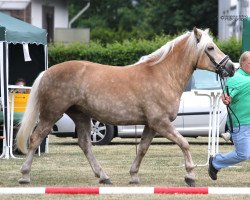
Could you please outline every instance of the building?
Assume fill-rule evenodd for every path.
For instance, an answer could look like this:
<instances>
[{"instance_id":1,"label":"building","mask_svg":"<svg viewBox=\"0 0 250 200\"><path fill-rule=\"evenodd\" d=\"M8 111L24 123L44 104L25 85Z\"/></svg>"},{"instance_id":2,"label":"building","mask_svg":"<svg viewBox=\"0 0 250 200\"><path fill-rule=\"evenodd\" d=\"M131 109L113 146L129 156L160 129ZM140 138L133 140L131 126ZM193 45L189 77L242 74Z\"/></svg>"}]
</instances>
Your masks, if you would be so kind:
<instances>
[{"instance_id":1,"label":"building","mask_svg":"<svg viewBox=\"0 0 250 200\"><path fill-rule=\"evenodd\" d=\"M243 26L242 19L248 17L250 17L250 0L218 0L218 37L221 41L221 39L226 39L231 37L235 37L239 39L242 37L242 32Z\"/></svg>"},{"instance_id":2,"label":"building","mask_svg":"<svg viewBox=\"0 0 250 200\"><path fill-rule=\"evenodd\" d=\"M58 28L67 28L69 23L68 17L67 0L0 0L0 11L19 19L29 23L40 28L47 29L48 35L48 42L54 42L54 30Z\"/></svg>"}]
</instances>

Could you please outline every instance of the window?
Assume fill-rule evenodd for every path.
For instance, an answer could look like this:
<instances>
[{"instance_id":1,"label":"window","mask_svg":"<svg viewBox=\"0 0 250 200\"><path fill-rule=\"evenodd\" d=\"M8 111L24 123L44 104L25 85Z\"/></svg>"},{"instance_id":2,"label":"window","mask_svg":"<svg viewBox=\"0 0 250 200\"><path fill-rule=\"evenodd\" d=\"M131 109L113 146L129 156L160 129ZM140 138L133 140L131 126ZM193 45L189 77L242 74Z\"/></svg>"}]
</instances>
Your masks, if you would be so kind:
<instances>
[{"instance_id":1,"label":"window","mask_svg":"<svg viewBox=\"0 0 250 200\"><path fill-rule=\"evenodd\" d=\"M191 86L192 89L202 89L204 90L221 89L220 79L219 78L216 73L204 70L195 70L192 77Z\"/></svg>"}]
</instances>

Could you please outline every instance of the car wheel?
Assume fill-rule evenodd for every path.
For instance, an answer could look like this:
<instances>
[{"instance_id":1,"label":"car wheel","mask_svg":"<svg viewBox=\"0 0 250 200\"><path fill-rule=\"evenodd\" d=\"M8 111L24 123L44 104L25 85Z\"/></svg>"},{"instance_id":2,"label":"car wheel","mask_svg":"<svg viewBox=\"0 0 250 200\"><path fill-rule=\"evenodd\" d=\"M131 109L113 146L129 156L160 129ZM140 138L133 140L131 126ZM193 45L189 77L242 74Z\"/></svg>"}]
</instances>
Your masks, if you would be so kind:
<instances>
[{"instance_id":1,"label":"car wheel","mask_svg":"<svg viewBox=\"0 0 250 200\"><path fill-rule=\"evenodd\" d=\"M114 136L114 126L105 124L96 120L92 119L91 122L92 127L91 132L91 140L92 144L99 145L106 145L110 143Z\"/></svg>"}]
</instances>

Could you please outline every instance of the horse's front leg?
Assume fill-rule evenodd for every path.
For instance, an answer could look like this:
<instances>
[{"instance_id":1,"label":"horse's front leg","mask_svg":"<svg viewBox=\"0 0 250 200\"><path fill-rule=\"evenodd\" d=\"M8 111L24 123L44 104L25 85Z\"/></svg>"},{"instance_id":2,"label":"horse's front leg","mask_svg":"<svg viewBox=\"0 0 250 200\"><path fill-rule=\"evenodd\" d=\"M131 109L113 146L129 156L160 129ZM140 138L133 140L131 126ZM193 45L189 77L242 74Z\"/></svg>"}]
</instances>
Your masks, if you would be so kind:
<instances>
[{"instance_id":1,"label":"horse's front leg","mask_svg":"<svg viewBox=\"0 0 250 200\"><path fill-rule=\"evenodd\" d=\"M160 120L159 123L154 125L154 130L155 130L161 135L172 141L178 145L181 149L183 153L185 162L185 168L187 173L185 177L185 182L190 186L194 187L195 185L195 175L193 171L195 167L195 166L193 163L192 157L190 151L190 146L187 140L174 128L168 118L164 120Z\"/></svg>"},{"instance_id":2,"label":"horse's front leg","mask_svg":"<svg viewBox=\"0 0 250 200\"><path fill-rule=\"evenodd\" d=\"M22 177L19 179L19 183L22 184L26 184L30 183L30 175L31 167L33 160L34 155L38 147L49 132L50 130L50 128L42 128L41 123L39 123L35 130L32 134L30 140L29 148L27 156L25 161L21 168Z\"/></svg>"},{"instance_id":3,"label":"horse's front leg","mask_svg":"<svg viewBox=\"0 0 250 200\"><path fill-rule=\"evenodd\" d=\"M130 184L138 184L139 182L139 180L138 173L141 162L149 147L156 133L147 126L145 126L145 127L142 134L141 140L139 144L138 151L134 161L133 161L132 165L130 169L130 173L131 177Z\"/></svg>"},{"instance_id":4,"label":"horse's front leg","mask_svg":"<svg viewBox=\"0 0 250 200\"><path fill-rule=\"evenodd\" d=\"M76 123L76 125L78 136L78 143L80 147L83 151L93 171L95 175L95 176L99 178L99 183L102 184L112 184L109 177L108 176L104 171L99 163L96 159L94 155L92 150L92 146L90 134L91 130L90 121L90 119L86 121L81 121L80 123Z\"/></svg>"}]
</instances>

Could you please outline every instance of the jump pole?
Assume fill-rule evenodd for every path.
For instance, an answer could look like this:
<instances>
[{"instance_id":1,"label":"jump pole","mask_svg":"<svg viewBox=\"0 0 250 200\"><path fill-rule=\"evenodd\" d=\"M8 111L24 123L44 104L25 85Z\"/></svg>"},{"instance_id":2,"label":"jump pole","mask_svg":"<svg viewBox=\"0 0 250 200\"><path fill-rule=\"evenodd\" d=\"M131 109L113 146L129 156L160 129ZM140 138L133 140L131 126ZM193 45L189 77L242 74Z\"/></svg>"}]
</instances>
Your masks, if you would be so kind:
<instances>
[{"instance_id":1,"label":"jump pole","mask_svg":"<svg viewBox=\"0 0 250 200\"><path fill-rule=\"evenodd\" d=\"M36 195L41 194L81 194L92 195L90 194L97 195L113 195L117 194L121 195L132 194L197 194L232 195L250 195L250 188L244 187L2 187L0 190L0 195L6 195L19 194L28 195L32 194Z\"/></svg>"}]
</instances>

